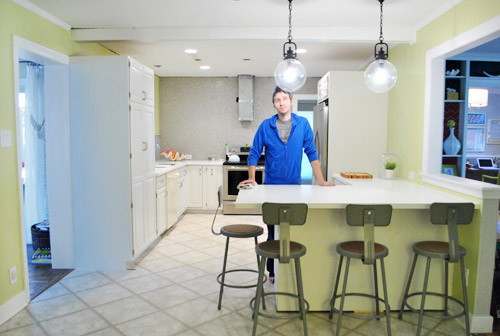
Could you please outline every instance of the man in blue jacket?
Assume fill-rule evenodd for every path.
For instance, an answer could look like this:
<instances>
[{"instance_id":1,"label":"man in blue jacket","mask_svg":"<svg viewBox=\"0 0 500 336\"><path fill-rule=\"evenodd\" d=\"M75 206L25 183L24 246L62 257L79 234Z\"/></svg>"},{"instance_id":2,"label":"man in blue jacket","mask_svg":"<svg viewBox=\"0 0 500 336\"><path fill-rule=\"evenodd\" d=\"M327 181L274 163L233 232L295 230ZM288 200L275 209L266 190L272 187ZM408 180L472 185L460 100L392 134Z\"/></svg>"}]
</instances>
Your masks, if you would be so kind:
<instances>
[{"instance_id":1,"label":"man in blue jacket","mask_svg":"<svg viewBox=\"0 0 500 336\"><path fill-rule=\"evenodd\" d=\"M273 96L273 104L277 114L262 122L255 135L248 159L249 178L241 183L256 185L255 174L257 162L261 155L263 148L265 148L265 175L264 184L301 184L301 165L303 149L309 160L314 174L320 186L334 186L334 184L325 180L323 176L314 143L314 135L307 119L291 112L293 103L292 94L276 87ZM273 260L268 260L267 266L270 282L274 282ZM268 226L268 240L274 240L274 226Z\"/></svg>"}]
</instances>

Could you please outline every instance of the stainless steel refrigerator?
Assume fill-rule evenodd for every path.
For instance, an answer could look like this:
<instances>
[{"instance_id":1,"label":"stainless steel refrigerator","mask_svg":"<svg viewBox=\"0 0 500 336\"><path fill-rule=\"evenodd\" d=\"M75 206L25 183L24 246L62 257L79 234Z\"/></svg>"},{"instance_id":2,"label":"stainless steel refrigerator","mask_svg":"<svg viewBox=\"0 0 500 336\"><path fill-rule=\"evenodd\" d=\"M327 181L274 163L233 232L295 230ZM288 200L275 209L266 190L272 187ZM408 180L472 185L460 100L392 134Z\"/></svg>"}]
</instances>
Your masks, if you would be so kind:
<instances>
[{"instance_id":1,"label":"stainless steel refrigerator","mask_svg":"<svg viewBox=\"0 0 500 336\"><path fill-rule=\"evenodd\" d=\"M321 169L325 180L329 180L329 177L327 176L328 168L327 170L328 160L328 108L327 101L325 101L313 107L313 124L314 142L316 149L318 153L318 157L321 165ZM313 184L317 184L317 179L313 176Z\"/></svg>"}]
</instances>

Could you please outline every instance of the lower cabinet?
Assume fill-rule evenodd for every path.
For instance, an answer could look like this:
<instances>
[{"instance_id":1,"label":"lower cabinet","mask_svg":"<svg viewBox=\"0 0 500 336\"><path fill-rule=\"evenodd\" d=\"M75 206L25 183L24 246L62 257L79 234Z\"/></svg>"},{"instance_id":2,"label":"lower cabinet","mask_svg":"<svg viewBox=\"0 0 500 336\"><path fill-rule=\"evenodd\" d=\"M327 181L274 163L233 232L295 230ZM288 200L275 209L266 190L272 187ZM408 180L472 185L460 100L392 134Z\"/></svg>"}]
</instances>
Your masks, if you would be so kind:
<instances>
[{"instance_id":1,"label":"lower cabinet","mask_svg":"<svg viewBox=\"0 0 500 336\"><path fill-rule=\"evenodd\" d=\"M177 222L179 215L180 208L179 203L179 179L180 175L177 170L167 174L167 182L166 180L167 186L167 229Z\"/></svg>"},{"instance_id":2,"label":"lower cabinet","mask_svg":"<svg viewBox=\"0 0 500 336\"><path fill-rule=\"evenodd\" d=\"M222 186L222 167L212 165L208 166L189 166L187 175L188 179L188 209L200 209L215 210L218 205L218 189L221 184Z\"/></svg>"},{"instance_id":3,"label":"lower cabinet","mask_svg":"<svg viewBox=\"0 0 500 336\"><path fill-rule=\"evenodd\" d=\"M156 182L156 211L157 235L162 234L167 228L167 200L166 179L166 175L162 175L157 177Z\"/></svg>"}]
</instances>

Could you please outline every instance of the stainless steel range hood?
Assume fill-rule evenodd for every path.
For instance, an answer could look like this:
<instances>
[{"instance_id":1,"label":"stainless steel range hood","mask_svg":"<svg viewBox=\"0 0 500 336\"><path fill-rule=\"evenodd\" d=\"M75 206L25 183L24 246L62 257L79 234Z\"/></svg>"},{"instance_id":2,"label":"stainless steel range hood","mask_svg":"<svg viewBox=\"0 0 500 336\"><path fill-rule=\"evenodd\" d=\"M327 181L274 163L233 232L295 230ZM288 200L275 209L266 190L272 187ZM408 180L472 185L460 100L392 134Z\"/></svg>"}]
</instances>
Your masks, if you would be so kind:
<instances>
[{"instance_id":1,"label":"stainless steel range hood","mask_svg":"<svg viewBox=\"0 0 500 336\"><path fill-rule=\"evenodd\" d=\"M238 75L238 92L239 96L237 97L239 117L238 118L239 121L253 121L253 75Z\"/></svg>"}]
</instances>

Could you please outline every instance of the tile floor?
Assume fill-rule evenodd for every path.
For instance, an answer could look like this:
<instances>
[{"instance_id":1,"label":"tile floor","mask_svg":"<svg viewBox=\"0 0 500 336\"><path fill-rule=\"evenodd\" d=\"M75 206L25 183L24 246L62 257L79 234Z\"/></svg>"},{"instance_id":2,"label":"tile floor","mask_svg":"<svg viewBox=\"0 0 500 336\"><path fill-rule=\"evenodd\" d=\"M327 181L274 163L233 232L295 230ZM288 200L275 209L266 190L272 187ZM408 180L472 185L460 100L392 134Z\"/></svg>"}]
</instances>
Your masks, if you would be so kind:
<instances>
[{"instance_id":1,"label":"tile floor","mask_svg":"<svg viewBox=\"0 0 500 336\"><path fill-rule=\"evenodd\" d=\"M212 215L189 215L185 216L141 261L135 270L116 272L87 272L75 271L36 298L30 305L0 327L0 335L41 335L91 335L95 336L136 335L188 336L201 335L250 335L252 328L251 314L248 303L254 294L254 289L225 289L221 311L217 310L219 285L216 281L216 275L221 271L225 240L224 236L213 236L210 231ZM231 239L228 267L246 267L257 268L252 239ZM341 335L352 336L374 336L385 335L385 320L369 321L344 318ZM302 335L302 324L300 320L274 320L259 318L258 335ZM309 336L333 335L336 327L335 318L330 322L327 313L312 312L307 315ZM464 330L457 321L442 322L426 318L422 335L450 336L463 335ZM395 313L391 319L393 335L415 335L417 315L407 312L402 320L398 320ZM232 223L252 223L262 225L261 217L257 216L218 216L217 226ZM231 281L252 282L252 274L238 276L234 273L227 279ZM266 283L266 291L272 287Z\"/></svg>"}]
</instances>

